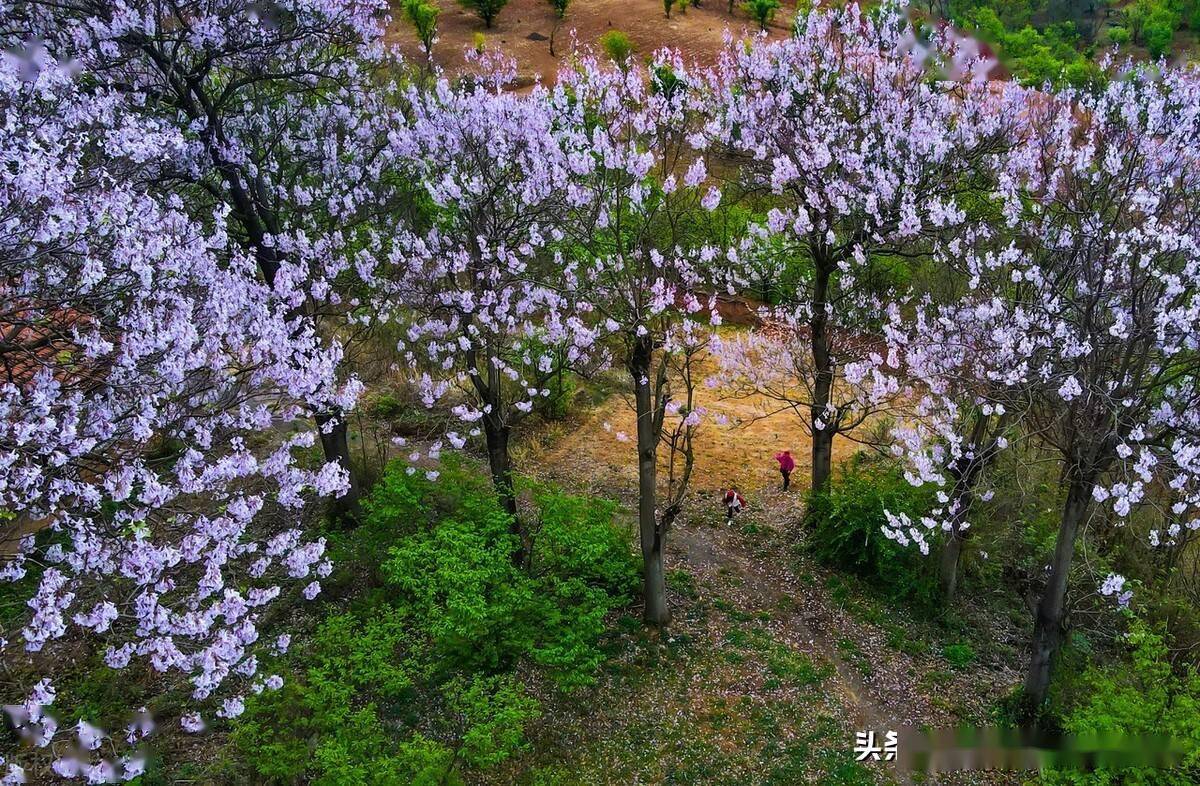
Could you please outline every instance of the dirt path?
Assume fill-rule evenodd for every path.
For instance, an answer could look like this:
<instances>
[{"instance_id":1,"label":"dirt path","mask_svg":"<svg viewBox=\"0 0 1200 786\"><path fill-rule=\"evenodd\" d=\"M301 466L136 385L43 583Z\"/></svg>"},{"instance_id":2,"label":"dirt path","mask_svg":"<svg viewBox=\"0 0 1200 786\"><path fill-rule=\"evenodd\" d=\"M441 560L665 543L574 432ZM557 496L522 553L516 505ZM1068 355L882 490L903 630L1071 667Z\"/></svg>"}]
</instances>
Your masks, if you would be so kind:
<instances>
[{"instance_id":1,"label":"dirt path","mask_svg":"<svg viewBox=\"0 0 1200 786\"><path fill-rule=\"evenodd\" d=\"M692 573L715 585L722 583L722 571L733 571L736 585L742 588L744 604L741 610L753 613L772 612L773 616L768 627L775 636L801 652L826 660L835 666L837 674L836 685L841 692L858 728L895 728L896 724L891 712L875 703L857 670L844 660L826 633L831 616L821 602L815 601L810 587L798 588L799 582L790 570L767 571L760 556L751 557L740 543L736 530L702 526L678 531L675 538L675 548Z\"/></svg>"}]
</instances>

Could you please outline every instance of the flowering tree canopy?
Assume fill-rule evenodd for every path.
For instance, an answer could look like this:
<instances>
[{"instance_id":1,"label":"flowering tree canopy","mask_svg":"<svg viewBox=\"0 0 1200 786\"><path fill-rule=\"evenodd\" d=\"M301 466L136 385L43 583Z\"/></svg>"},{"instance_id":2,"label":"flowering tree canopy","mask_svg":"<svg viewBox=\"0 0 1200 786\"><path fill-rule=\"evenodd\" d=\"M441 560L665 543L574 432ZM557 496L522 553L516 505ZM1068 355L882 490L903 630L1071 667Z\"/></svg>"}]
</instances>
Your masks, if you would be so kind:
<instances>
[{"instance_id":1,"label":"flowering tree canopy","mask_svg":"<svg viewBox=\"0 0 1200 786\"><path fill-rule=\"evenodd\" d=\"M296 310L316 321L330 313L340 316L321 334L346 341L358 334L343 330L341 317L360 306L361 291L350 291L350 284L364 279L369 286L397 204L407 197L407 188L381 176L389 161L386 138L400 108L394 58L382 42L384 4L375 0L331 0L324 2L209 0L169 3L148 0L119 4L88 2L66 5L35 0L20 4L0 25L6 45L29 52L44 48L58 61L76 63L96 82L125 97L128 108L178 129L179 143L154 179L155 190L183 198L185 211L206 225L220 214L224 230L255 260L265 281ZM336 409L315 411L326 456L350 470L345 417ZM352 507L359 491L354 484L336 503L344 510Z\"/></svg>"},{"instance_id":2,"label":"flowering tree canopy","mask_svg":"<svg viewBox=\"0 0 1200 786\"><path fill-rule=\"evenodd\" d=\"M493 479L507 512L515 517L517 510L508 445L512 428L550 395L550 383L569 369L589 366L597 330L585 320L589 307L569 294L579 289L564 266L558 249L565 234L558 224L567 207L570 153L554 135L555 116L548 93L540 87L529 97L502 91L504 71L496 70L489 80L454 88L443 80L430 92L412 90L408 97L410 121L391 132L392 152L426 194L430 207L401 238L389 290L395 318L404 327L399 349L427 405L454 396L453 411L471 430L483 427ZM450 434L451 443L461 447L462 436Z\"/></svg>"},{"instance_id":3,"label":"flowering tree canopy","mask_svg":"<svg viewBox=\"0 0 1200 786\"><path fill-rule=\"evenodd\" d=\"M815 10L799 20L795 36L781 41L730 42L712 78L721 114L710 131L737 159L745 187L772 195L771 206L744 270L801 263L796 292L772 313L774 348L761 340L727 342L720 353L735 387L748 387L806 414L812 439L813 490L824 489L830 474L833 438L862 424L889 397L888 376L875 371L883 362L878 320L892 291L903 284L896 276L897 262L930 253L935 246L951 242L966 216L960 200L976 186L974 173L985 158L1003 145L1009 115L996 105L983 78L992 63L948 35L923 43L898 6L887 6L870 15L853 3L840 10ZM753 377L741 376L749 368L757 369Z\"/></svg>"},{"instance_id":4,"label":"flowering tree canopy","mask_svg":"<svg viewBox=\"0 0 1200 786\"><path fill-rule=\"evenodd\" d=\"M1033 659L1025 686L1040 701L1048 683L1050 661L1061 640L1068 574L1076 538L1100 503L1119 524L1136 508L1157 510L1163 524L1153 537L1174 537L1182 527L1196 528L1196 418L1200 300L1197 296L1197 135L1200 112L1195 74L1166 69L1157 76L1139 71L1114 80L1100 93L1068 92L1052 97L1026 90L1014 149L995 160L995 180L1003 222L978 234L966 252L949 262L968 284L963 300L924 317L937 325L933 340L942 347L970 347L963 364L929 363L928 340L910 346L907 356L923 369L932 394L944 393L943 381L956 376L972 377L973 404L983 413L1018 415L1027 433L1062 458L1066 494L1055 554L1037 613ZM969 408L935 406L940 424L922 435L910 431L907 444L919 458L917 480L939 478L923 436L941 435L953 455L971 423Z\"/></svg>"},{"instance_id":5,"label":"flowering tree canopy","mask_svg":"<svg viewBox=\"0 0 1200 786\"><path fill-rule=\"evenodd\" d=\"M146 188L188 143L172 126L128 111L121 95L102 89L83 90L77 71L40 50L30 60L6 56L0 71L0 103L6 121L0 133L0 244L0 303L0 409L0 505L9 513L3 538L10 552L2 577L29 587L28 614L0 642L10 663L22 647L30 653L52 652L54 644L73 631L89 631L107 642L105 662L118 669L140 659L160 673L188 678L195 698L206 699L230 679L264 685L257 673L258 619L289 581L305 580L307 598L320 591L313 573L327 571L322 542L304 542L295 522L307 488L326 495L344 491L348 478L335 463L314 471L300 470L290 454L315 438L303 432L262 448L256 434L317 408L349 405L356 391L336 385L337 350L324 346L288 303L257 276L255 262L225 233L219 211L206 228L182 212L180 200L157 198ZM53 684L43 679L13 719L23 735L43 747L55 738L55 722L42 708L53 700ZM236 695L225 700L223 714L235 715L241 704Z\"/></svg>"}]
</instances>

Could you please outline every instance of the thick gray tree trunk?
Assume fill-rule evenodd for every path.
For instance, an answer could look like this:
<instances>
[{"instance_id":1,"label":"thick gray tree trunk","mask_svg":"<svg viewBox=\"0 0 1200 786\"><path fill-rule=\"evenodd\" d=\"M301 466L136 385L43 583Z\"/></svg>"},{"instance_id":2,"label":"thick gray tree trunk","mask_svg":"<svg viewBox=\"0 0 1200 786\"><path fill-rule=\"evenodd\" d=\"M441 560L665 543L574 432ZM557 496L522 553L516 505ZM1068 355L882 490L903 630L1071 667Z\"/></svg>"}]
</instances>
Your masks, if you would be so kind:
<instances>
[{"instance_id":1,"label":"thick gray tree trunk","mask_svg":"<svg viewBox=\"0 0 1200 786\"><path fill-rule=\"evenodd\" d=\"M955 528L949 532L941 554L939 569L940 586L943 596L947 602L953 601L956 595L958 574L958 568L961 556L963 539L962 534Z\"/></svg>"},{"instance_id":2,"label":"thick gray tree trunk","mask_svg":"<svg viewBox=\"0 0 1200 786\"><path fill-rule=\"evenodd\" d=\"M657 516L657 448L659 436L650 372L653 345L647 336L637 341L630 356L629 369L635 389L635 407L637 424L638 478L638 512L640 543L643 559L643 577L644 619L649 624L660 627L669 624L670 614L667 602L663 561L663 539Z\"/></svg>"},{"instance_id":3,"label":"thick gray tree trunk","mask_svg":"<svg viewBox=\"0 0 1200 786\"><path fill-rule=\"evenodd\" d=\"M513 555L514 564L521 565L525 563L528 547L526 535L518 515L517 501L509 446L511 431L508 426L496 422L490 417L485 417L483 421L491 478L500 504L510 518L510 532L517 536L519 545Z\"/></svg>"},{"instance_id":4,"label":"thick gray tree trunk","mask_svg":"<svg viewBox=\"0 0 1200 786\"><path fill-rule=\"evenodd\" d=\"M1065 633L1064 626L1068 580L1077 534L1088 512L1094 479L1074 472L1071 476L1047 583L1036 611L1031 657L1024 684L1026 693L1037 706L1044 701L1049 686L1053 661L1061 648Z\"/></svg>"},{"instance_id":5,"label":"thick gray tree trunk","mask_svg":"<svg viewBox=\"0 0 1200 786\"><path fill-rule=\"evenodd\" d=\"M812 434L812 474L811 493L815 495L827 489L832 472L832 448L837 425L829 422L827 409L831 399L834 380L835 362L829 348L827 304L832 267L826 263L821 254L814 254L815 272L813 300L809 326L814 375L813 398L810 411Z\"/></svg>"}]
</instances>

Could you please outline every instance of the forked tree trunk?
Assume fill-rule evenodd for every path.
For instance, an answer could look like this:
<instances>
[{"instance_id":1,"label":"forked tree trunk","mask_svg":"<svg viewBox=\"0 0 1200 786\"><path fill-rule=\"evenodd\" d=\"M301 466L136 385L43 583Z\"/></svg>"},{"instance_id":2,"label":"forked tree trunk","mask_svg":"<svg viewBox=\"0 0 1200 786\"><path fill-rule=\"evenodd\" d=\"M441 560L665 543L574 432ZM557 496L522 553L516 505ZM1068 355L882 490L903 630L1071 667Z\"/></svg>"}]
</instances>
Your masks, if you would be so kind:
<instances>
[{"instance_id":1,"label":"forked tree trunk","mask_svg":"<svg viewBox=\"0 0 1200 786\"><path fill-rule=\"evenodd\" d=\"M1045 698L1049 684L1053 662L1061 647L1064 637L1064 622L1067 585L1075 543L1080 527L1087 514L1094 481L1094 477L1081 475L1073 469L1066 501L1064 506L1049 576L1035 615L1031 657L1024 684L1025 692L1035 705L1041 705Z\"/></svg>"},{"instance_id":2,"label":"forked tree trunk","mask_svg":"<svg viewBox=\"0 0 1200 786\"><path fill-rule=\"evenodd\" d=\"M951 512L949 532L941 554L939 569L940 586L945 600L950 603L956 596L959 567L965 534L966 517L975 499L976 485L985 470L995 459L999 449L999 441L1009 421L1009 415L1005 412L994 425L990 425L990 416L981 411L976 413L969 444L972 455L963 466L951 467L955 481L949 504Z\"/></svg>"},{"instance_id":3,"label":"forked tree trunk","mask_svg":"<svg viewBox=\"0 0 1200 786\"><path fill-rule=\"evenodd\" d=\"M327 462L337 462L349 475L349 488L343 495L334 498L331 503L331 509L335 518L342 523L346 523L357 515L361 492L361 488L352 464L348 440L348 427L346 419L340 411L329 413L322 413L314 416L324 456Z\"/></svg>"},{"instance_id":4,"label":"forked tree trunk","mask_svg":"<svg viewBox=\"0 0 1200 786\"><path fill-rule=\"evenodd\" d=\"M658 524L656 511L657 491L657 468L656 463L658 438L650 378L650 369L653 346L648 336L637 340L630 357L629 368L635 390L635 407L637 424L638 478L638 514L640 543L643 559L643 583L644 619L648 624L660 627L669 624L670 616L666 595L662 534Z\"/></svg>"}]
</instances>

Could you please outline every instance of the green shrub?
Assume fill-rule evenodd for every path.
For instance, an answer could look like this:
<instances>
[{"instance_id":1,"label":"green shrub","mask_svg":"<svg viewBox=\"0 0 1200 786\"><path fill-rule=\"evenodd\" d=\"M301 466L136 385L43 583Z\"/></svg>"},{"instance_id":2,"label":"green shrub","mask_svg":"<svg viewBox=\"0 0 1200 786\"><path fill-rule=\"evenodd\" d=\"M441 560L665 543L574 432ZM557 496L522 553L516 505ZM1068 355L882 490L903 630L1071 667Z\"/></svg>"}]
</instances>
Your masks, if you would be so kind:
<instances>
[{"instance_id":1,"label":"green shrub","mask_svg":"<svg viewBox=\"0 0 1200 786\"><path fill-rule=\"evenodd\" d=\"M612 524L613 504L602 501L588 500L543 488L535 496L539 523L529 572L511 562L517 540L489 485L463 481L462 472L451 470L443 475L440 491L454 488L458 509L430 527L398 540L382 570L397 590L419 629L429 637L439 657L456 668L496 671L511 669L523 657L548 668L560 685L567 687L590 682L603 656L597 645L608 610L626 604L637 582L637 565L623 536Z\"/></svg>"},{"instance_id":2,"label":"green shrub","mask_svg":"<svg viewBox=\"0 0 1200 786\"><path fill-rule=\"evenodd\" d=\"M457 668L500 670L511 667L516 657L532 648L535 628L528 616L533 610L532 586L521 578L521 570L512 564L511 556L519 544L517 536L509 532L509 518L491 496L465 498L458 518L444 520L429 530L412 534L393 547L383 569L389 583L402 593L404 604L413 612L415 625L430 636L438 655Z\"/></svg>"},{"instance_id":3,"label":"green shrub","mask_svg":"<svg viewBox=\"0 0 1200 786\"><path fill-rule=\"evenodd\" d=\"M994 8L978 7L963 15L962 22L995 47L1001 60L1019 81L1030 86L1039 87L1047 83L1054 85L1070 84L1080 86L1095 83L1102 79L1101 71L1080 49L1080 37L1073 23L1065 22L1050 24L1038 29L1027 24L1021 27L1007 27Z\"/></svg>"},{"instance_id":4,"label":"green shrub","mask_svg":"<svg viewBox=\"0 0 1200 786\"><path fill-rule=\"evenodd\" d=\"M563 371L551 378L547 384L549 395L539 400L538 407L541 414L549 420L561 420L569 414L579 390L576 375Z\"/></svg>"},{"instance_id":5,"label":"green shrub","mask_svg":"<svg viewBox=\"0 0 1200 786\"><path fill-rule=\"evenodd\" d=\"M485 22L485 27L490 29L495 18L499 13L507 4L508 0L458 0L459 5L472 12Z\"/></svg>"},{"instance_id":6,"label":"green shrub","mask_svg":"<svg viewBox=\"0 0 1200 786\"><path fill-rule=\"evenodd\" d=\"M760 25L760 29L766 30L778 10L781 6L780 0L746 0L742 5L744 10Z\"/></svg>"},{"instance_id":7,"label":"green shrub","mask_svg":"<svg viewBox=\"0 0 1200 786\"><path fill-rule=\"evenodd\" d=\"M636 591L640 578L638 561L629 547L626 534L612 523L617 506L609 500L583 498L562 493L551 487L542 487L535 495L539 526L533 547L532 570L535 574L580 578L589 585L605 590L608 594L621 599L628 598Z\"/></svg>"},{"instance_id":8,"label":"green shrub","mask_svg":"<svg viewBox=\"0 0 1200 786\"><path fill-rule=\"evenodd\" d=\"M812 553L823 562L852 572L877 585L894 598L908 600L918 604L931 604L937 596L935 565L913 548L905 548L888 539L881 530L887 522L884 511L918 517L929 508L928 491L910 486L899 468L890 464L872 464L855 458L845 466L842 476L825 492L810 500L809 519L813 527L809 542Z\"/></svg>"},{"instance_id":9,"label":"green shrub","mask_svg":"<svg viewBox=\"0 0 1200 786\"><path fill-rule=\"evenodd\" d=\"M431 54L432 46L437 36L437 19L440 13L438 6L425 0L405 0L403 9L408 19L413 26L422 47L427 55Z\"/></svg>"},{"instance_id":10,"label":"green shrub","mask_svg":"<svg viewBox=\"0 0 1200 786\"><path fill-rule=\"evenodd\" d=\"M539 715L539 706L537 701L527 696L523 688L512 675L476 676L452 683L447 693L449 708L463 720L462 744L459 753L464 762L476 768L485 769L502 763L527 747L524 738L525 725Z\"/></svg>"},{"instance_id":11,"label":"green shrub","mask_svg":"<svg viewBox=\"0 0 1200 786\"><path fill-rule=\"evenodd\" d=\"M535 489L535 550L529 571L511 561L516 538L486 476L449 457L436 483L398 463L391 465L363 504L363 525L331 539L340 559L356 559L381 575L387 586L361 590L346 608L325 618L310 637L297 641L279 670L288 675L283 688L251 697L232 731L232 741L257 782L280 783L306 782L344 786L363 784L458 784L469 770L491 769L525 749L525 727L541 710L516 677L532 666L566 689L593 681L603 658L599 645L607 612L628 602L637 581L637 566L626 538L612 525L613 504L569 496L549 487Z\"/></svg>"},{"instance_id":12,"label":"green shrub","mask_svg":"<svg viewBox=\"0 0 1200 786\"><path fill-rule=\"evenodd\" d=\"M272 782L293 782L307 777L320 784L415 783L428 766L429 746L408 746L385 728L388 721L414 697L423 659L420 647L399 615L386 609L374 616L363 618L348 614L331 615L318 628L300 667L286 680L281 690L264 692L247 700L245 713L238 719L231 736L235 746L246 754L245 760L262 777ZM446 748L443 758L448 765L454 752Z\"/></svg>"},{"instance_id":13,"label":"green shrub","mask_svg":"<svg viewBox=\"0 0 1200 786\"><path fill-rule=\"evenodd\" d=\"M1176 29L1179 25L1179 16L1173 9L1164 4L1155 6L1146 19L1142 28L1142 36L1148 51L1152 57L1159 58L1169 54Z\"/></svg>"},{"instance_id":14,"label":"green shrub","mask_svg":"<svg viewBox=\"0 0 1200 786\"><path fill-rule=\"evenodd\" d=\"M1114 26L1108 30L1108 38L1111 43L1116 45L1123 46L1129 44L1132 38L1131 34L1127 28L1119 26Z\"/></svg>"},{"instance_id":15,"label":"green shrub","mask_svg":"<svg viewBox=\"0 0 1200 786\"><path fill-rule=\"evenodd\" d=\"M624 66L635 50L633 43L626 34L618 30L609 30L601 36L599 40L601 48L610 59L619 65Z\"/></svg>"},{"instance_id":16,"label":"green shrub","mask_svg":"<svg viewBox=\"0 0 1200 786\"><path fill-rule=\"evenodd\" d=\"M1111 732L1172 737L1184 747L1184 757L1180 766L1168 769L1133 768L1120 770L1099 769L1094 772L1048 772L1043 775L1046 784L1071 784L1075 786L1106 786L1119 783L1164 786L1195 784L1200 776L1200 673L1193 664L1180 671L1172 669L1165 635L1133 617L1124 642L1128 654L1119 662L1092 666L1084 671L1074 688L1079 692L1062 714L1063 731L1077 735Z\"/></svg>"},{"instance_id":17,"label":"green shrub","mask_svg":"<svg viewBox=\"0 0 1200 786\"><path fill-rule=\"evenodd\" d=\"M948 645L943 648L943 657L949 662L951 666L957 669L964 669L971 665L975 660L976 654L971 646L965 643L958 643Z\"/></svg>"},{"instance_id":18,"label":"green shrub","mask_svg":"<svg viewBox=\"0 0 1200 786\"><path fill-rule=\"evenodd\" d=\"M394 395L385 392L372 397L366 404L367 411L372 417L383 420L389 420L400 415L405 408L404 403Z\"/></svg>"}]
</instances>

